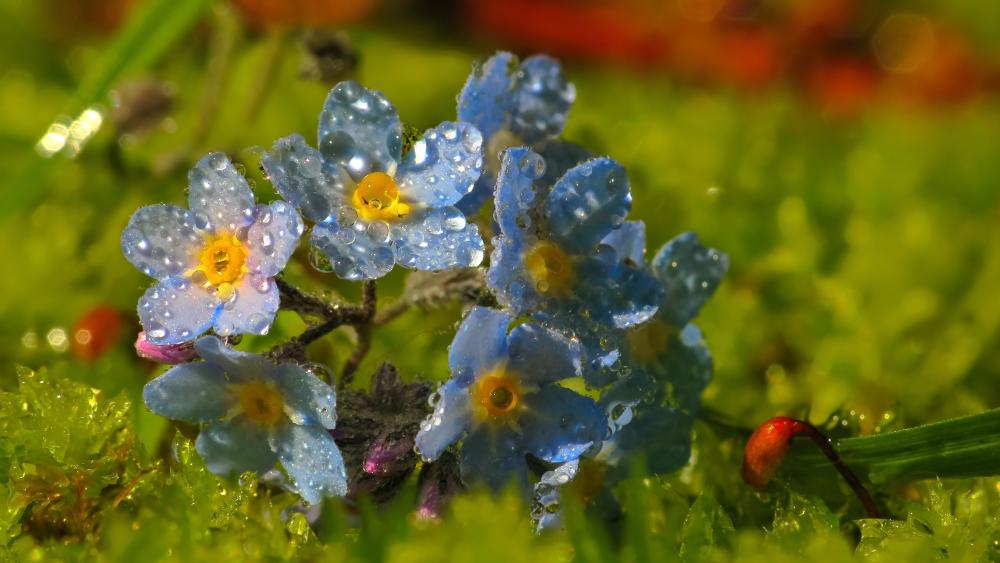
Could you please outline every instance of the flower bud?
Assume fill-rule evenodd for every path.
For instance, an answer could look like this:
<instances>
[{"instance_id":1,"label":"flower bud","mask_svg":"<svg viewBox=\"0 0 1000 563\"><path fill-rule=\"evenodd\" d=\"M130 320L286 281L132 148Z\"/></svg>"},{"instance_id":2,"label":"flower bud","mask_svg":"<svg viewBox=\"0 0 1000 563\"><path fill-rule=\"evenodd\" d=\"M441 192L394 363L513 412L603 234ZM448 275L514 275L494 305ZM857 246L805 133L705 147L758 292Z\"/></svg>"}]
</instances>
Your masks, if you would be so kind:
<instances>
[{"instance_id":1,"label":"flower bud","mask_svg":"<svg viewBox=\"0 0 1000 563\"><path fill-rule=\"evenodd\" d=\"M155 362L174 365L188 362L196 358L197 354L192 342L185 342L176 344L162 345L157 345L150 342L146 339L146 333L143 331L138 333L135 345L135 349L138 356Z\"/></svg>"}]
</instances>

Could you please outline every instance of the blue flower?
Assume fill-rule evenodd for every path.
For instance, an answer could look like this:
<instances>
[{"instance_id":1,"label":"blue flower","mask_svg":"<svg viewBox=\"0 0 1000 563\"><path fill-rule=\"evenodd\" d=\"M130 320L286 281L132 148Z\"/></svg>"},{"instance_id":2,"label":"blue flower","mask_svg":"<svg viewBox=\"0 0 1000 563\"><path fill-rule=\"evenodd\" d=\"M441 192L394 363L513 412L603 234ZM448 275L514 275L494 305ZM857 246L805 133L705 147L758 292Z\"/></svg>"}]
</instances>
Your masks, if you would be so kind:
<instances>
[{"instance_id":1,"label":"blue flower","mask_svg":"<svg viewBox=\"0 0 1000 563\"><path fill-rule=\"evenodd\" d=\"M416 437L417 449L425 460L434 460L450 445L465 436L460 452L461 474L465 483L483 483L496 490L512 480L526 490L527 470L525 455L529 453L544 461L558 463L575 459L608 436L608 424L604 412L593 400L559 385L560 380L581 375L582 350L579 344L558 333L531 323L522 324L507 332L511 317L507 313L475 306L464 319L449 350L449 365L453 376L439 390L433 412L422 425Z\"/></svg>"},{"instance_id":2,"label":"blue flower","mask_svg":"<svg viewBox=\"0 0 1000 563\"><path fill-rule=\"evenodd\" d=\"M279 308L279 294L272 278L282 270L295 248L304 228L298 213L284 202L256 205L249 185L223 153L212 153L200 160L189 174L189 210L171 205L155 205L142 208L132 216L120 239L125 257L141 271L158 280L138 302L138 314L149 342L158 345L175 344L193 339L212 328L220 335L239 333L265 334Z\"/></svg>"},{"instance_id":3,"label":"blue flower","mask_svg":"<svg viewBox=\"0 0 1000 563\"><path fill-rule=\"evenodd\" d=\"M454 205L471 190L482 169L482 138L476 127L464 122L445 122L427 131L404 157L402 153L402 126L394 106L379 92L365 89L351 80L332 88L319 119L319 150L311 148L299 134L279 139L261 163L279 193L315 223L311 235L312 246L330 262L319 266L347 279L374 279L385 275L397 264L411 269L436 270L479 265L484 256L484 245L477 228Z\"/></svg>"},{"instance_id":4,"label":"blue flower","mask_svg":"<svg viewBox=\"0 0 1000 563\"><path fill-rule=\"evenodd\" d=\"M526 148L512 148L505 152L497 185L495 217L500 232L493 242L494 248L486 280L502 305L518 315L531 314L544 323L573 332L585 329L590 325L624 328L646 321L655 313L663 294L662 285L644 268L632 263L613 246L602 242L622 225L631 205L629 183L623 166L608 158L597 158L572 167L549 188L537 181L544 176L546 167L542 157Z\"/></svg>"},{"instance_id":5,"label":"blue flower","mask_svg":"<svg viewBox=\"0 0 1000 563\"><path fill-rule=\"evenodd\" d=\"M486 163L484 171L471 193L465 196L456 206L467 214L474 214L492 195L499 167L499 155L504 149L515 146L530 146L547 160L550 168L557 169L563 162L562 171L590 157L590 153L572 143L556 140L564 128L569 110L576 96L574 85L565 78L558 61L543 55L530 56L521 63L512 53L499 52L473 70L458 98L458 119L473 124L481 131L486 147Z\"/></svg>"},{"instance_id":6,"label":"blue flower","mask_svg":"<svg viewBox=\"0 0 1000 563\"><path fill-rule=\"evenodd\" d=\"M615 460L630 452L640 451L645 455L648 468L652 473L666 473L683 466L690 455L690 431L694 416L700 408L700 396L712 377L713 360L699 330L691 321L718 286L728 267L728 258L722 252L702 246L695 234L688 232L680 235L663 245L652 261L650 269L664 288L663 299L656 315L646 322L629 328L581 336L591 356L604 364L606 374L618 372L622 376L601 396L601 403L609 409L609 417L614 434L604 450L605 457ZM645 233L643 223L630 222L604 241L634 263L644 264ZM657 441L647 440L648 435L661 436Z\"/></svg>"},{"instance_id":7,"label":"blue flower","mask_svg":"<svg viewBox=\"0 0 1000 563\"><path fill-rule=\"evenodd\" d=\"M211 472L224 476L252 471L259 475L271 470L279 460L295 489L308 503L317 503L325 496L343 496L347 491L346 474L341 454L329 432L336 424L336 397L333 389L295 363L274 363L263 356L235 351L225 346L216 336L205 336L195 343L196 350L205 361L176 366L144 387L144 401L150 410L168 418L206 425L197 437L196 448Z\"/></svg>"}]
</instances>

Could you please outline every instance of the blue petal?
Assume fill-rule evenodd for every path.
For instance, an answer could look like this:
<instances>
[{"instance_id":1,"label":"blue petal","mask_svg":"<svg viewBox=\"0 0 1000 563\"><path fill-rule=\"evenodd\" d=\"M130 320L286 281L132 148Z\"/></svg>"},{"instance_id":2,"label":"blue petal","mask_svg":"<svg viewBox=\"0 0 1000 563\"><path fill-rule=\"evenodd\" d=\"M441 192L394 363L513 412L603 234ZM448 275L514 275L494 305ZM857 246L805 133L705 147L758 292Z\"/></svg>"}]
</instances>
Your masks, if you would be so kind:
<instances>
[{"instance_id":1,"label":"blue petal","mask_svg":"<svg viewBox=\"0 0 1000 563\"><path fill-rule=\"evenodd\" d=\"M381 92L366 89L354 81L344 81L333 87L326 100L319 120L319 149L327 159L345 168L354 179L359 180L372 171L393 172L400 160L402 142L401 138L402 126L396 110Z\"/></svg>"},{"instance_id":2,"label":"blue petal","mask_svg":"<svg viewBox=\"0 0 1000 563\"><path fill-rule=\"evenodd\" d=\"M276 284L268 277L246 274L236 286L234 296L224 304L214 322L215 332L223 337L233 334L267 334L280 305L280 297Z\"/></svg>"},{"instance_id":3,"label":"blue petal","mask_svg":"<svg viewBox=\"0 0 1000 563\"><path fill-rule=\"evenodd\" d=\"M261 163L271 182L282 197L302 212L304 216L315 222L322 222L332 215L340 206L347 196L348 192L354 189L354 182L341 167L332 162L327 163L319 152L308 145L300 135L295 134L275 141L272 150L263 156Z\"/></svg>"},{"instance_id":4,"label":"blue petal","mask_svg":"<svg viewBox=\"0 0 1000 563\"><path fill-rule=\"evenodd\" d=\"M331 430L336 427L336 392L332 387L296 363L284 363L277 366L274 372L274 380L280 389L284 398L286 413L293 423L300 425L318 425Z\"/></svg>"},{"instance_id":5,"label":"blue petal","mask_svg":"<svg viewBox=\"0 0 1000 563\"><path fill-rule=\"evenodd\" d=\"M582 253L588 252L615 228L621 226L631 207L631 197L628 178L623 167L614 160L602 157L581 164L571 169L556 182L546 201L546 209L551 237L561 246Z\"/></svg>"},{"instance_id":6,"label":"blue petal","mask_svg":"<svg viewBox=\"0 0 1000 563\"><path fill-rule=\"evenodd\" d=\"M586 355L583 377L585 382L590 386L598 388L603 387L627 374L631 370L631 366L626 366L622 360L623 354L622 348L624 344L621 331L593 323L578 323L571 327L575 336L580 340L584 347Z\"/></svg>"},{"instance_id":7,"label":"blue petal","mask_svg":"<svg viewBox=\"0 0 1000 563\"><path fill-rule=\"evenodd\" d=\"M458 97L457 115L459 120L471 123L479 129L484 138L488 139L497 133L506 125L513 102L512 79L509 71L516 65L513 54L506 52L500 52L474 68Z\"/></svg>"},{"instance_id":8,"label":"blue petal","mask_svg":"<svg viewBox=\"0 0 1000 563\"><path fill-rule=\"evenodd\" d=\"M652 269L664 287L665 291L662 314L668 321L677 326L682 326L695 317L702 306L718 286L728 267L728 256L714 249L702 246L696 235L690 231L679 235L662 246L652 261Z\"/></svg>"},{"instance_id":9,"label":"blue petal","mask_svg":"<svg viewBox=\"0 0 1000 563\"><path fill-rule=\"evenodd\" d=\"M664 353L660 358L660 364L655 372L670 384L670 403L689 412L695 412L699 409L701 394L710 382L714 368L714 362L698 328L690 323L682 331L671 335Z\"/></svg>"},{"instance_id":10,"label":"blue petal","mask_svg":"<svg viewBox=\"0 0 1000 563\"><path fill-rule=\"evenodd\" d=\"M685 466L690 458L693 417L675 409L654 405L642 405L636 408L636 414L632 421L615 435L613 442L617 450L615 455L627 458L638 455L643 457L648 471L653 474L663 474L675 471ZM627 467L620 465L618 471L623 474L627 471Z\"/></svg>"},{"instance_id":11,"label":"blue petal","mask_svg":"<svg viewBox=\"0 0 1000 563\"><path fill-rule=\"evenodd\" d=\"M204 460L209 470L217 475L226 476L252 471L260 475L273 468L277 459L268 444L268 437L265 428L252 422L244 416L239 416L230 421L212 423L201 431L196 442L196 449Z\"/></svg>"},{"instance_id":12,"label":"blue petal","mask_svg":"<svg viewBox=\"0 0 1000 563\"><path fill-rule=\"evenodd\" d=\"M517 316L537 309L543 301L541 294L537 291L524 266L525 244L523 238L515 236L500 236L493 239L494 250L491 254L490 266L487 272L487 284L496 296L500 304Z\"/></svg>"},{"instance_id":13,"label":"blue petal","mask_svg":"<svg viewBox=\"0 0 1000 563\"><path fill-rule=\"evenodd\" d=\"M479 306L472 308L462 322L449 348L449 366L453 375L462 387L466 387L472 383L474 377L483 371L494 367L506 354L506 342L507 328L510 322L510 317L507 313Z\"/></svg>"},{"instance_id":14,"label":"blue petal","mask_svg":"<svg viewBox=\"0 0 1000 563\"><path fill-rule=\"evenodd\" d=\"M614 248L620 258L629 260L635 265L641 265L645 263L644 257L645 251L645 224L641 221L627 221L619 228L610 232L600 243Z\"/></svg>"},{"instance_id":15,"label":"blue petal","mask_svg":"<svg viewBox=\"0 0 1000 563\"><path fill-rule=\"evenodd\" d=\"M224 153L211 153L201 159L189 173L189 208L195 215L201 227L217 232L232 232L251 223L254 205L254 196L246 180L235 168Z\"/></svg>"},{"instance_id":16,"label":"blue petal","mask_svg":"<svg viewBox=\"0 0 1000 563\"><path fill-rule=\"evenodd\" d=\"M579 469L579 460L572 460L558 466L552 470L545 472L534 487L531 511L532 518L535 522L537 532L554 529L561 525L561 512L558 508L560 503L561 489L567 484L574 479Z\"/></svg>"},{"instance_id":17,"label":"blue petal","mask_svg":"<svg viewBox=\"0 0 1000 563\"><path fill-rule=\"evenodd\" d=\"M529 214L536 208L538 195L534 182L544 174L546 165L542 157L525 147L507 149L503 155L496 185L495 202L495 218L503 236L518 236L523 238L527 233L534 233L538 226L534 225Z\"/></svg>"},{"instance_id":18,"label":"blue petal","mask_svg":"<svg viewBox=\"0 0 1000 563\"><path fill-rule=\"evenodd\" d=\"M346 473L342 456L334 440L326 429L316 425L301 426L293 424L284 424L270 438L271 447L277 454L294 487L303 499L310 504L317 504L326 496L344 496L347 491Z\"/></svg>"},{"instance_id":19,"label":"blue petal","mask_svg":"<svg viewBox=\"0 0 1000 563\"><path fill-rule=\"evenodd\" d=\"M531 147L545 160L545 170L543 175L537 180L537 184L547 187L551 187L567 172L574 167L586 161L593 159L595 155L591 152L578 144L562 140L550 140Z\"/></svg>"},{"instance_id":20,"label":"blue petal","mask_svg":"<svg viewBox=\"0 0 1000 563\"><path fill-rule=\"evenodd\" d=\"M249 251L246 262L246 266L250 272L265 277L273 277L282 271L295 249L304 227L298 213L289 205L282 201L276 201L268 205L259 205L255 208L253 224L248 228L245 244Z\"/></svg>"},{"instance_id":21,"label":"blue petal","mask_svg":"<svg viewBox=\"0 0 1000 563\"><path fill-rule=\"evenodd\" d=\"M432 461L438 458L445 449L456 441L469 427L471 420L470 398L468 388L460 385L454 378L441 385L437 392L437 399L432 412L422 424L416 436L415 441L416 450L424 461Z\"/></svg>"},{"instance_id":22,"label":"blue petal","mask_svg":"<svg viewBox=\"0 0 1000 563\"><path fill-rule=\"evenodd\" d=\"M519 418L526 449L544 461L553 462L563 462L578 458L595 444L601 442L608 437L608 421L603 409L594 400L557 385L550 385L542 388L536 393L524 394L524 409Z\"/></svg>"},{"instance_id":23,"label":"blue petal","mask_svg":"<svg viewBox=\"0 0 1000 563\"><path fill-rule=\"evenodd\" d=\"M542 54L526 58L515 76L510 130L527 144L534 144L546 138L558 136L564 128L570 107L575 99L576 93L574 85L563 77L561 65L555 60Z\"/></svg>"},{"instance_id":24,"label":"blue petal","mask_svg":"<svg viewBox=\"0 0 1000 563\"><path fill-rule=\"evenodd\" d=\"M209 329L212 325L221 303L212 290L197 286L181 276L162 280L148 289L138 303L138 314L148 340L156 345L174 344L191 340Z\"/></svg>"},{"instance_id":25,"label":"blue petal","mask_svg":"<svg viewBox=\"0 0 1000 563\"><path fill-rule=\"evenodd\" d=\"M454 207L413 211L399 227L396 234L395 251L397 263L404 267L425 270L442 270L463 267L476 267L483 261L485 250L485 246L476 224L467 221L461 211Z\"/></svg>"},{"instance_id":26,"label":"blue petal","mask_svg":"<svg viewBox=\"0 0 1000 563\"><path fill-rule=\"evenodd\" d=\"M232 397L227 390L228 383L222 371L218 366L205 362L178 365L144 385L143 400L152 412L173 420L180 420L195 423L212 421L223 417L232 403Z\"/></svg>"},{"instance_id":27,"label":"blue petal","mask_svg":"<svg viewBox=\"0 0 1000 563\"><path fill-rule=\"evenodd\" d=\"M528 479L524 448L520 437L515 429L509 425L484 422L475 427L464 440L460 452L460 471L463 482L469 486L482 484L494 491L499 491L512 482L522 491L528 492Z\"/></svg>"},{"instance_id":28,"label":"blue petal","mask_svg":"<svg viewBox=\"0 0 1000 563\"><path fill-rule=\"evenodd\" d=\"M268 358L259 354L249 353L236 350L228 346L217 336L209 335L198 339L195 343L195 350L205 361L220 368L224 374L226 380L239 384L264 380L273 380L278 369L278 365Z\"/></svg>"},{"instance_id":29,"label":"blue petal","mask_svg":"<svg viewBox=\"0 0 1000 563\"><path fill-rule=\"evenodd\" d=\"M611 280L614 285L614 290L610 295L606 294L602 295L606 302L606 308L610 312L613 326L620 328L626 328L649 320L657 311L663 299L663 289L656 278L644 267L635 267L623 264L616 268Z\"/></svg>"},{"instance_id":30,"label":"blue petal","mask_svg":"<svg viewBox=\"0 0 1000 563\"><path fill-rule=\"evenodd\" d=\"M198 264L199 257L204 243L204 234L196 225L194 215L187 210L171 205L154 205L141 208L132 215L121 237L121 244L124 256L137 268L147 275L159 279L181 274Z\"/></svg>"},{"instance_id":31,"label":"blue petal","mask_svg":"<svg viewBox=\"0 0 1000 563\"><path fill-rule=\"evenodd\" d=\"M514 328L508 338L509 359L507 366L510 370L521 375L523 381L531 385L540 386L582 374L583 349L581 344L555 331L530 323L525 323Z\"/></svg>"},{"instance_id":32,"label":"blue petal","mask_svg":"<svg viewBox=\"0 0 1000 563\"><path fill-rule=\"evenodd\" d=\"M396 180L402 197L405 201L421 203L433 207L440 207L454 204L473 189L473 185L480 176L483 165L483 139L479 131L469 123L459 122L443 122L436 128L427 130L422 139L415 143L396 173Z\"/></svg>"},{"instance_id":33,"label":"blue petal","mask_svg":"<svg viewBox=\"0 0 1000 563\"><path fill-rule=\"evenodd\" d=\"M575 331L573 327L593 322L608 327L624 328L646 321L654 315L662 299L662 288L656 278L644 268L637 268L624 264L615 264L616 253L604 245L592 256L578 257L574 264L576 281L571 296L561 299L549 299L542 302L535 315L557 327Z\"/></svg>"},{"instance_id":34,"label":"blue petal","mask_svg":"<svg viewBox=\"0 0 1000 563\"><path fill-rule=\"evenodd\" d=\"M311 236L311 244L330 261L329 269L342 278L350 280L373 279L386 275L394 266L395 258L390 241L390 228L387 223L380 221L369 222L358 219L356 212L345 206L334 220L318 224L314 227Z\"/></svg>"}]
</instances>

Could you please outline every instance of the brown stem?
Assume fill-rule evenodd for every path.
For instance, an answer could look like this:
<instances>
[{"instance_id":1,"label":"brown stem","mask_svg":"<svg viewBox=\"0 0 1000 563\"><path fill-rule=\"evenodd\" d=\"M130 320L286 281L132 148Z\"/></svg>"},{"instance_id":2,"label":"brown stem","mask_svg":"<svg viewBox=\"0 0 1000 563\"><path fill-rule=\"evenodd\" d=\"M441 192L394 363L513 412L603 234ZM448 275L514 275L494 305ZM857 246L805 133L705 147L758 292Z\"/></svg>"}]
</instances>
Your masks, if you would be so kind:
<instances>
[{"instance_id":1,"label":"brown stem","mask_svg":"<svg viewBox=\"0 0 1000 563\"><path fill-rule=\"evenodd\" d=\"M287 342L275 346L267 352L268 356L276 360L291 359L301 362L305 361L305 347L309 344L341 326L350 325L367 328L374 318L377 304L376 286L374 281L366 280L363 285L363 303L359 306L332 305L315 296L306 293L278 277L276 281L281 297L281 305L302 315L317 315L323 318L323 321L306 329L303 333ZM367 350L360 355L362 359Z\"/></svg>"},{"instance_id":2,"label":"brown stem","mask_svg":"<svg viewBox=\"0 0 1000 563\"><path fill-rule=\"evenodd\" d=\"M845 480L863 505L870 518L880 518L879 513L874 501L860 480L847 466L833 447L829 438L808 422L798 421L800 425L800 432L804 433L816 444Z\"/></svg>"},{"instance_id":3,"label":"brown stem","mask_svg":"<svg viewBox=\"0 0 1000 563\"><path fill-rule=\"evenodd\" d=\"M371 325L361 325L356 327L357 335L357 340L354 349L345 364L343 368L338 386L341 388L345 388L350 385L356 372L365 358L371 347L372 334Z\"/></svg>"}]
</instances>

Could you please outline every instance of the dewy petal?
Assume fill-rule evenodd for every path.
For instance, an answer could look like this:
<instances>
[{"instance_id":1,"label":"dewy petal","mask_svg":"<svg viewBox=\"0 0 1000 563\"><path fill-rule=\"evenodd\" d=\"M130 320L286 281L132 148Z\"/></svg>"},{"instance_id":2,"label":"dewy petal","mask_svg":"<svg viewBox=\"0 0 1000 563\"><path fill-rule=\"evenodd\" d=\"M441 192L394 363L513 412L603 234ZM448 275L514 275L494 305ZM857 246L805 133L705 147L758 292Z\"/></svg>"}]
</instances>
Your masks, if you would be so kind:
<instances>
[{"instance_id":1,"label":"dewy petal","mask_svg":"<svg viewBox=\"0 0 1000 563\"><path fill-rule=\"evenodd\" d=\"M146 384L143 390L143 398L146 405L152 412L173 420L180 420L194 423L207 422L223 418L233 400L227 390L228 383L220 367L206 362L198 362L176 366Z\"/></svg>"},{"instance_id":2,"label":"dewy petal","mask_svg":"<svg viewBox=\"0 0 1000 563\"><path fill-rule=\"evenodd\" d=\"M205 234L197 227L194 215L187 210L176 206L160 204L141 208L133 214L121 237L121 244L124 256L137 268L147 275L159 279L182 274L197 264L204 241Z\"/></svg>"},{"instance_id":3,"label":"dewy petal","mask_svg":"<svg viewBox=\"0 0 1000 563\"><path fill-rule=\"evenodd\" d=\"M274 379L284 396L286 413L293 423L300 425L319 425L331 430L336 427L336 394L333 388L296 363L284 363L277 366L274 375Z\"/></svg>"},{"instance_id":4,"label":"dewy petal","mask_svg":"<svg viewBox=\"0 0 1000 563\"><path fill-rule=\"evenodd\" d=\"M586 318L608 327L625 328L648 320L655 314L662 300L663 290L656 278L643 267L635 267L625 264L610 264L598 257L588 256L576 260L576 276L578 281L574 288L574 298L551 303L547 309L539 311L540 316L562 327L570 328L577 322L582 311ZM601 247L614 257L614 252L607 247Z\"/></svg>"},{"instance_id":5,"label":"dewy petal","mask_svg":"<svg viewBox=\"0 0 1000 563\"><path fill-rule=\"evenodd\" d=\"M500 236L493 239L494 246L487 275L487 284L495 294L500 304L517 316L535 310L544 300L529 277L524 265L525 242L521 236Z\"/></svg>"},{"instance_id":6,"label":"dewy petal","mask_svg":"<svg viewBox=\"0 0 1000 563\"><path fill-rule=\"evenodd\" d=\"M270 377L272 372L277 368L275 363L258 354L249 353L236 350L228 346L217 336L209 335L198 339L195 343L195 350L205 361L219 367L223 372L227 380L239 383Z\"/></svg>"},{"instance_id":7,"label":"dewy petal","mask_svg":"<svg viewBox=\"0 0 1000 563\"><path fill-rule=\"evenodd\" d=\"M632 421L621 429L612 439L616 448L615 457L639 455L644 458L647 470L654 475L669 473L686 466L691 454L691 438L693 417L678 410L657 405L639 405ZM627 471L626 464L618 464L619 471Z\"/></svg>"},{"instance_id":8,"label":"dewy petal","mask_svg":"<svg viewBox=\"0 0 1000 563\"><path fill-rule=\"evenodd\" d=\"M672 334L668 342L664 353L661 357L657 372L659 376L670 383L670 399L672 404L692 413L699 410L701 394L710 382L714 368L714 362L698 328L694 324L690 324L678 333Z\"/></svg>"},{"instance_id":9,"label":"dewy petal","mask_svg":"<svg viewBox=\"0 0 1000 563\"><path fill-rule=\"evenodd\" d=\"M477 225L466 220L465 216L457 208L449 206L437 209L424 209L413 212L403 224L399 225L395 247L396 262L403 267L425 270L443 270L464 267L476 267L483 261L485 250L485 246Z\"/></svg>"},{"instance_id":10,"label":"dewy petal","mask_svg":"<svg viewBox=\"0 0 1000 563\"><path fill-rule=\"evenodd\" d=\"M571 169L556 182L546 201L546 209L551 237L563 248L575 250L580 253L587 253L615 228L621 226L631 207L631 197L628 178L623 167L617 161L602 157L581 164Z\"/></svg>"},{"instance_id":11,"label":"dewy petal","mask_svg":"<svg viewBox=\"0 0 1000 563\"><path fill-rule=\"evenodd\" d=\"M641 221L627 221L619 228L610 232L600 243L610 246L616 251L619 258L629 260L635 265L644 265L645 243L645 224Z\"/></svg>"},{"instance_id":12,"label":"dewy petal","mask_svg":"<svg viewBox=\"0 0 1000 563\"><path fill-rule=\"evenodd\" d=\"M325 220L333 214L354 188L354 183L342 168L334 163L326 163L322 154L308 145L300 135L294 134L275 141L272 149L263 156L261 163L271 182L282 197L302 212L305 217L317 223Z\"/></svg>"},{"instance_id":13,"label":"dewy petal","mask_svg":"<svg viewBox=\"0 0 1000 563\"><path fill-rule=\"evenodd\" d=\"M460 470L462 479L468 486L482 484L497 492L513 481L520 491L528 492L528 479L525 453L520 437L515 429L510 425L485 422L474 428L464 440L460 452Z\"/></svg>"},{"instance_id":14,"label":"dewy petal","mask_svg":"<svg viewBox=\"0 0 1000 563\"><path fill-rule=\"evenodd\" d=\"M273 277L282 271L295 249L304 227L299 215L294 208L282 201L276 201L268 205L258 205L254 211L254 220L247 232L245 244L249 252L245 263L250 272L265 277Z\"/></svg>"},{"instance_id":15,"label":"dewy petal","mask_svg":"<svg viewBox=\"0 0 1000 563\"><path fill-rule=\"evenodd\" d=\"M269 446L267 433L264 427L255 424L243 416L239 416L230 421L212 423L201 431L196 442L196 449L205 462L209 470L217 475L226 476L252 471L260 475L273 468L278 459Z\"/></svg>"},{"instance_id":16,"label":"dewy petal","mask_svg":"<svg viewBox=\"0 0 1000 563\"><path fill-rule=\"evenodd\" d=\"M545 173L546 164L543 158L529 149L522 147L507 149L502 155L500 170L497 180L495 198L495 219L501 230L502 235L507 237L516 236L523 238L527 232L533 232L536 228L528 214L536 208L538 195L534 182Z\"/></svg>"},{"instance_id":17,"label":"dewy petal","mask_svg":"<svg viewBox=\"0 0 1000 563\"><path fill-rule=\"evenodd\" d=\"M457 378L462 387L466 387L472 383L474 376L487 369L494 367L506 354L506 342L507 328L510 322L510 316L506 313L492 309L477 306L472 308L463 320L449 348L449 366L453 376Z\"/></svg>"},{"instance_id":18,"label":"dewy petal","mask_svg":"<svg viewBox=\"0 0 1000 563\"><path fill-rule=\"evenodd\" d=\"M576 96L575 86L563 76L561 65L555 59L542 55L537 55L528 58L521 64L514 81L510 128L512 132L529 145L534 144L544 139L557 136L561 133L566 123L568 112Z\"/></svg>"},{"instance_id":19,"label":"dewy petal","mask_svg":"<svg viewBox=\"0 0 1000 563\"><path fill-rule=\"evenodd\" d=\"M595 444L608 438L608 421L604 411L594 400L557 385L548 385L533 393L524 395L524 410L519 419L526 449L544 461L553 462L563 462L578 458Z\"/></svg>"},{"instance_id":20,"label":"dewy petal","mask_svg":"<svg viewBox=\"0 0 1000 563\"><path fill-rule=\"evenodd\" d=\"M278 310L280 303L279 291L273 279L258 275L246 274L235 287L235 292L232 298L223 305L214 322L215 333L224 336L235 334L266 334Z\"/></svg>"},{"instance_id":21,"label":"dewy petal","mask_svg":"<svg viewBox=\"0 0 1000 563\"><path fill-rule=\"evenodd\" d=\"M311 244L329 260L331 270L342 278L349 280L375 279L383 276L391 271L395 263L395 255L392 249L390 237L391 229L388 224L382 221L367 222L357 218L357 214L351 209L340 214L333 220L318 224L313 229L311 236Z\"/></svg>"},{"instance_id":22,"label":"dewy petal","mask_svg":"<svg viewBox=\"0 0 1000 563\"><path fill-rule=\"evenodd\" d=\"M653 317L663 300L663 289L651 272L643 266L636 267L623 263L616 268L612 279L615 288L612 294L604 296L614 326L618 328L626 328L646 321Z\"/></svg>"},{"instance_id":23,"label":"dewy petal","mask_svg":"<svg viewBox=\"0 0 1000 563\"><path fill-rule=\"evenodd\" d=\"M663 285L665 290L662 314L672 325L682 326L695 317L702 306L718 286L728 267L728 256L714 249L704 247L693 232L689 232L679 235L663 245L652 261L652 268L656 276Z\"/></svg>"},{"instance_id":24,"label":"dewy petal","mask_svg":"<svg viewBox=\"0 0 1000 563\"><path fill-rule=\"evenodd\" d=\"M508 338L508 369L521 375L523 382L533 385L540 386L582 374L583 347L578 341L574 341L555 331L530 323L525 323L514 328Z\"/></svg>"},{"instance_id":25,"label":"dewy petal","mask_svg":"<svg viewBox=\"0 0 1000 563\"><path fill-rule=\"evenodd\" d=\"M470 398L468 388L460 385L454 378L441 385L437 392L437 401L433 407L433 411L421 425L415 439L416 450L425 461L432 461L438 458L445 449L456 441L469 427L471 420Z\"/></svg>"},{"instance_id":26,"label":"dewy petal","mask_svg":"<svg viewBox=\"0 0 1000 563\"><path fill-rule=\"evenodd\" d=\"M435 128L427 130L422 139L416 142L397 171L396 178L402 199L434 207L453 205L473 189L473 185L480 176L483 165L483 139L480 133L473 125L463 122L443 122Z\"/></svg>"},{"instance_id":27,"label":"dewy petal","mask_svg":"<svg viewBox=\"0 0 1000 563\"><path fill-rule=\"evenodd\" d=\"M507 52L499 52L479 65L475 66L458 97L457 115L459 120L471 123L479 129L484 138L488 139L497 133L506 125L513 102L512 78L509 71L516 65L514 55Z\"/></svg>"},{"instance_id":28,"label":"dewy petal","mask_svg":"<svg viewBox=\"0 0 1000 563\"><path fill-rule=\"evenodd\" d=\"M211 153L201 159L189 173L189 208L195 214L200 226L216 232L233 232L251 222L254 205L254 196L245 178L236 169L224 153Z\"/></svg>"},{"instance_id":29,"label":"dewy petal","mask_svg":"<svg viewBox=\"0 0 1000 563\"><path fill-rule=\"evenodd\" d=\"M162 280L148 289L138 303L138 314L148 340L156 345L173 344L191 340L210 328L222 304L211 291L192 283L187 279L179 276Z\"/></svg>"},{"instance_id":30,"label":"dewy petal","mask_svg":"<svg viewBox=\"0 0 1000 563\"><path fill-rule=\"evenodd\" d=\"M308 504L317 504L326 496L344 496L347 491L346 471L341 453L328 431L319 425L302 426L294 424L284 424L270 438L271 447L277 454L294 487Z\"/></svg>"},{"instance_id":31,"label":"dewy petal","mask_svg":"<svg viewBox=\"0 0 1000 563\"><path fill-rule=\"evenodd\" d=\"M402 126L396 110L381 92L366 89L354 81L344 81L333 87L326 100L319 121L319 149L325 158L345 168L352 178L359 180L369 173L375 171L392 173L400 161L402 142Z\"/></svg>"}]
</instances>

